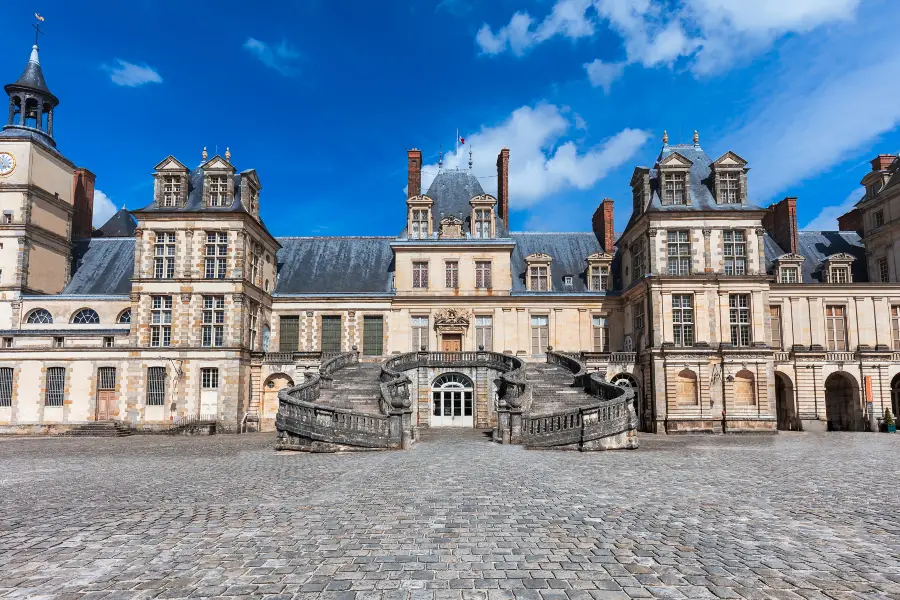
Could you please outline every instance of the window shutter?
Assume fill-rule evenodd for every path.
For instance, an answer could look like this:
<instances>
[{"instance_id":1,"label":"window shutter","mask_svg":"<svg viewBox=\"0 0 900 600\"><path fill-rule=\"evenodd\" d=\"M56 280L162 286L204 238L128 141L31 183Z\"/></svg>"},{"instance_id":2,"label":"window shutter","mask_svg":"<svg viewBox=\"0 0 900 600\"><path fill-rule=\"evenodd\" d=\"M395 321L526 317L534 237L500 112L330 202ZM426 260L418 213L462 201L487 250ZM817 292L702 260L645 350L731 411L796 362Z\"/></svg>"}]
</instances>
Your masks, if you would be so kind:
<instances>
[{"instance_id":1,"label":"window shutter","mask_svg":"<svg viewBox=\"0 0 900 600\"><path fill-rule=\"evenodd\" d=\"M282 316L280 319L279 342L279 352L296 352L299 347L299 316Z\"/></svg>"}]
</instances>

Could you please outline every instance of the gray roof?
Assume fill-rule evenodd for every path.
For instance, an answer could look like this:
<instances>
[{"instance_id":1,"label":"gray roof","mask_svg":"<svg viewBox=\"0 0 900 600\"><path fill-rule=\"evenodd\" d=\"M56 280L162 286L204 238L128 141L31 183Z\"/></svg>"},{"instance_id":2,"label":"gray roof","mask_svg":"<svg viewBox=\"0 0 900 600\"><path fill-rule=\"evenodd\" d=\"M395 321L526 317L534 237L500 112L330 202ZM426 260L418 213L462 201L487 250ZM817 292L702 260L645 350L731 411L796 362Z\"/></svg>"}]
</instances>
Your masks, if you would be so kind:
<instances>
[{"instance_id":1,"label":"gray roof","mask_svg":"<svg viewBox=\"0 0 900 600\"><path fill-rule=\"evenodd\" d=\"M134 237L137 227L137 223L128 210L123 207L118 211L103 225L92 233L94 237L102 237L106 238L121 237Z\"/></svg>"},{"instance_id":2,"label":"gray roof","mask_svg":"<svg viewBox=\"0 0 900 600\"><path fill-rule=\"evenodd\" d=\"M69 295L116 295L129 294L131 290L131 278L133 274L135 243L135 238L94 238L89 240L78 240L73 243L73 278L61 293Z\"/></svg>"},{"instance_id":3,"label":"gray roof","mask_svg":"<svg viewBox=\"0 0 900 600\"><path fill-rule=\"evenodd\" d=\"M282 246L277 253L278 271L274 294L347 294L390 293L394 267L393 254L390 243L394 238L388 237L286 237L276 239Z\"/></svg>"},{"instance_id":4,"label":"gray roof","mask_svg":"<svg viewBox=\"0 0 900 600\"><path fill-rule=\"evenodd\" d=\"M199 211L222 212L247 212L241 200L241 189L243 173L233 173L234 187L233 201L230 206L214 207L204 206L204 170L201 165L191 171L188 180L188 197L184 207L168 207L158 206L155 201L140 209L133 211L138 213L147 212L192 212ZM207 162L220 157L217 156Z\"/></svg>"},{"instance_id":5,"label":"gray roof","mask_svg":"<svg viewBox=\"0 0 900 600\"><path fill-rule=\"evenodd\" d=\"M547 233L515 232L510 234L516 245L513 251L511 264L512 274L512 291L526 291L526 263L525 258L531 254L540 253L548 254L552 259L551 266L552 292L588 292L589 288L586 278L587 258L591 254L604 251L593 232ZM565 290L563 279L565 275L573 276L573 290Z\"/></svg>"},{"instance_id":6,"label":"gray roof","mask_svg":"<svg viewBox=\"0 0 900 600\"><path fill-rule=\"evenodd\" d=\"M471 232L471 217L472 207L469 202L474 196L486 194L478 180L469 169L449 169L440 171L431 184L425 194L433 200L432 212L434 232L438 232L440 220L445 217L456 216L464 222L464 231ZM497 216L496 221L496 237L505 237L507 233L507 227L505 222ZM406 238L406 230L403 231L402 238Z\"/></svg>"},{"instance_id":7,"label":"gray roof","mask_svg":"<svg viewBox=\"0 0 900 600\"><path fill-rule=\"evenodd\" d=\"M869 282L864 246L858 233L850 231L808 231L804 230L798 232L799 244L799 254L806 258L802 266L803 283L823 282L824 278L822 271L824 263L828 256L839 253L846 253L855 257L851 267L854 282ZM773 273L774 260L788 252L782 249L767 233L764 240L764 247L767 272Z\"/></svg>"},{"instance_id":8,"label":"gray roof","mask_svg":"<svg viewBox=\"0 0 900 600\"><path fill-rule=\"evenodd\" d=\"M22 74L16 82L6 85L4 89L8 92L14 88L23 88L40 92L46 96L54 106L58 104L58 100L50 91L46 83L39 60L38 51L38 45L33 45L29 59Z\"/></svg>"}]
</instances>

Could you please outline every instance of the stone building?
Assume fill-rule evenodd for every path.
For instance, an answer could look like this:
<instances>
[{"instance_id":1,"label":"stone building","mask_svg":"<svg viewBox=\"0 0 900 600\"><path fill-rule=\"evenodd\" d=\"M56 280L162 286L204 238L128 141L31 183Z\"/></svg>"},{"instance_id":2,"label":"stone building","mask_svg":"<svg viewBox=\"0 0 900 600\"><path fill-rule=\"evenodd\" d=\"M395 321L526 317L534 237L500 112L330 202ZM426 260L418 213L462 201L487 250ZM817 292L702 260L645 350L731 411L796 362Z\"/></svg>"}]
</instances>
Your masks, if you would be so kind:
<instances>
[{"instance_id":1,"label":"stone building","mask_svg":"<svg viewBox=\"0 0 900 600\"><path fill-rule=\"evenodd\" d=\"M795 197L765 207L754 204L748 163L731 150L713 159L699 144L663 144L651 167L636 167L631 181L632 217L619 234L614 227L612 200L603 200L583 233L510 232L509 149L502 150L497 159L498 196L488 195L470 169L441 169L426 191L422 189L422 152L409 150L406 219L395 236L273 238L260 218L261 179L255 170L237 170L228 151L191 166L169 155L154 167L153 194L138 211L121 210L98 230L90 231L94 175L65 158L56 146L52 121L58 101L46 84L35 45L22 77L8 86L9 116L0 136L0 432L58 432L96 421L116 421L138 429L161 429L193 419L214 419L222 430L274 429L279 391L300 382L328 356L359 350L363 365L424 352L435 360L417 373L411 398L414 425L492 427L498 419L493 372L475 359L480 351L509 356L533 367L539 382L548 346L572 354L612 384L634 388L640 428L646 431L766 432L801 428L868 429L887 407L900 408L900 287L893 238L898 235L900 160L880 155L863 181L866 196L833 232L798 231ZM441 356L473 356L454 369L442 368Z\"/></svg>"}]
</instances>

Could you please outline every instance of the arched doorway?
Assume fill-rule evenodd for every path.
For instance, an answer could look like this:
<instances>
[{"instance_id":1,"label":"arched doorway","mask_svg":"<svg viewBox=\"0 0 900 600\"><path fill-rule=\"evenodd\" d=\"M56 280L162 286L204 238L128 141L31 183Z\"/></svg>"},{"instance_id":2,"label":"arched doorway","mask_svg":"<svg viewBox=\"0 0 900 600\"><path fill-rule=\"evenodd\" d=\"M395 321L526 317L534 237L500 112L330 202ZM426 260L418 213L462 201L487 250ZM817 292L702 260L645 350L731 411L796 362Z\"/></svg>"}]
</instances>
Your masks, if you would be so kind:
<instances>
[{"instance_id":1,"label":"arched doorway","mask_svg":"<svg viewBox=\"0 0 900 600\"><path fill-rule=\"evenodd\" d=\"M891 380L891 407L892 413L896 421L898 415L898 411L900 411L900 373ZM880 417L884 415L877 415Z\"/></svg>"},{"instance_id":2,"label":"arched doorway","mask_svg":"<svg viewBox=\"0 0 900 600\"><path fill-rule=\"evenodd\" d=\"M288 375L281 373L277 373L269 376L265 382L263 388L261 412L263 418L274 418L277 413L279 404L278 401L278 392L285 387L290 387L294 385L293 381Z\"/></svg>"},{"instance_id":3,"label":"arched doorway","mask_svg":"<svg viewBox=\"0 0 900 600\"><path fill-rule=\"evenodd\" d=\"M831 373L825 382L825 399L826 417L829 431L865 431L862 409L860 405L860 397L858 384L851 375L841 372Z\"/></svg>"},{"instance_id":4,"label":"arched doorway","mask_svg":"<svg viewBox=\"0 0 900 600\"><path fill-rule=\"evenodd\" d=\"M633 389L634 393L633 405L638 419L638 429L645 432L644 425L643 405L640 390L634 377L627 373L619 373L611 378L610 383L617 386Z\"/></svg>"},{"instance_id":5,"label":"arched doorway","mask_svg":"<svg viewBox=\"0 0 900 600\"><path fill-rule=\"evenodd\" d=\"M786 374L776 371L775 376L776 409L777 425L777 429L799 431L800 425L796 409L793 384L790 379Z\"/></svg>"},{"instance_id":6,"label":"arched doorway","mask_svg":"<svg viewBox=\"0 0 900 600\"><path fill-rule=\"evenodd\" d=\"M432 385L432 400L431 425L436 427L445 426L474 427L474 386L471 379L460 373L445 373L435 379Z\"/></svg>"}]
</instances>

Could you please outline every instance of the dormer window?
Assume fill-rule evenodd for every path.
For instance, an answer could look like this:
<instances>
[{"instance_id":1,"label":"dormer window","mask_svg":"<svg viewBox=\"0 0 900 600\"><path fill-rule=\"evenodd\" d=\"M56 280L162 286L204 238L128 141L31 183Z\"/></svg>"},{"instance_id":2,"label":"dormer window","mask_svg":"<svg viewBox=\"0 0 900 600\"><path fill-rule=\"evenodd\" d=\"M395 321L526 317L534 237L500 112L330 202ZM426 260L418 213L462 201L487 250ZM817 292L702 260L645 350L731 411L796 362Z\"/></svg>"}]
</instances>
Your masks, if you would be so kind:
<instances>
[{"instance_id":1,"label":"dormer window","mask_svg":"<svg viewBox=\"0 0 900 600\"><path fill-rule=\"evenodd\" d=\"M163 191L162 206L167 207L175 207L179 206L182 193L182 178L179 176L164 176L163 181Z\"/></svg>"},{"instance_id":2,"label":"dormer window","mask_svg":"<svg viewBox=\"0 0 900 600\"><path fill-rule=\"evenodd\" d=\"M719 174L718 183L718 198L720 204L741 204L739 185L739 173L734 171L727 171Z\"/></svg>"},{"instance_id":3,"label":"dormer window","mask_svg":"<svg viewBox=\"0 0 900 600\"><path fill-rule=\"evenodd\" d=\"M574 291L574 278L570 275L566 275L563 279L564 287L566 291Z\"/></svg>"},{"instance_id":4,"label":"dormer window","mask_svg":"<svg viewBox=\"0 0 900 600\"><path fill-rule=\"evenodd\" d=\"M874 213L874 226L877 227L884 225L884 214L883 210L879 210Z\"/></svg>"},{"instance_id":5,"label":"dormer window","mask_svg":"<svg viewBox=\"0 0 900 600\"><path fill-rule=\"evenodd\" d=\"M497 202L496 198L488 194L481 194L475 196L470 199L470 205L472 208L471 217L471 234L473 238L480 239L488 239L494 237L496 233L495 230L494 213L493 209Z\"/></svg>"},{"instance_id":6,"label":"dormer window","mask_svg":"<svg viewBox=\"0 0 900 600\"><path fill-rule=\"evenodd\" d=\"M779 283L789 284L799 283L799 267L793 266L785 266L780 268Z\"/></svg>"},{"instance_id":7,"label":"dormer window","mask_svg":"<svg viewBox=\"0 0 900 600\"><path fill-rule=\"evenodd\" d=\"M588 281L588 287L590 291L605 291L611 289L611 283L610 279L612 255L605 253L595 253L587 257L588 267L587 277Z\"/></svg>"},{"instance_id":8,"label":"dormer window","mask_svg":"<svg viewBox=\"0 0 900 600\"><path fill-rule=\"evenodd\" d=\"M829 269L829 283L850 283L850 271L849 267L843 266L834 266Z\"/></svg>"},{"instance_id":9,"label":"dormer window","mask_svg":"<svg viewBox=\"0 0 900 600\"><path fill-rule=\"evenodd\" d=\"M685 173L676 172L674 173L666 173L664 176L664 193L663 200L664 204L673 205L686 205Z\"/></svg>"},{"instance_id":10,"label":"dormer window","mask_svg":"<svg viewBox=\"0 0 900 600\"><path fill-rule=\"evenodd\" d=\"M549 255L542 253L535 253L526 257L527 271L527 289L531 291L551 291L551 277L550 268L552 259Z\"/></svg>"},{"instance_id":11,"label":"dormer window","mask_svg":"<svg viewBox=\"0 0 900 600\"><path fill-rule=\"evenodd\" d=\"M410 239L424 239L428 238L428 211L424 209L415 209L411 211L412 213L411 218Z\"/></svg>"},{"instance_id":12,"label":"dormer window","mask_svg":"<svg viewBox=\"0 0 900 600\"><path fill-rule=\"evenodd\" d=\"M734 153L729 151L711 164L715 197L717 204L743 204L746 200L747 193L746 188L746 174L748 170L746 161Z\"/></svg>"},{"instance_id":13,"label":"dormer window","mask_svg":"<svg viewBox=\"0 0 900 600\"><path fill-rule=\"evenodd\" d=\"M802 277L801 266L805 260L803 256L793 253L788 253L775 259L775 273L777 277L777 282L783 284L791 284L802 283Z\"/></svg>"},{"instance_id":14,"label":"dormer window","mask_svg":"<svg viewBox=\"0 0 900 600\"><path fill-rule=\"evenodd\" d=\"M491 209L475 209L475 219L473 232L474 238L486 239L491 237Z\"/></svg>"},{"instance_id":15,"label":"dormer window","mask_svg":"<svg viewBox=\"0 0 900 600\"><path fill-rule=\"evenodd\" d=\"M207 206L212 207L224 207L228 205L227 201L228 193L227 175L210 175L207 179Z\"/></svg>"},{"instance_id":16,"label":"dormer window","mask_svg":"<svg viewBox=\"0 0 900 600\"><path fill-rule=\"evenodd\" d=\"M250 209L251 213L255 215L258 214L259 208L259 196L260 194L258 190L252 190L250 198Z\"/></svg>"}]
</instances>

